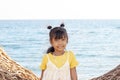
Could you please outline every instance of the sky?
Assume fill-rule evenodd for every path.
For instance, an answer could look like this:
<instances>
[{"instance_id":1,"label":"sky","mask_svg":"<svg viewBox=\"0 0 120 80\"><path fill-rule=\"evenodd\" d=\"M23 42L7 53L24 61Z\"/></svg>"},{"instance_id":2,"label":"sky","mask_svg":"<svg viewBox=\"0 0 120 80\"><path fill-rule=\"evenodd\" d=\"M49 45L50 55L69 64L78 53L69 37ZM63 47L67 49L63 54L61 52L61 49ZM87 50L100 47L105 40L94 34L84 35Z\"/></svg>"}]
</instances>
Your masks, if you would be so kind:
<instances>
[{"instance_id":1,"label":"sky","mask_svg":"<svg viewBox=\"0 0 120 80\"><path fill-rule=\"evenodd\" d=\"M0 20L8 20L25 19L120 19L120 9L119 0L0 0Z\"/></svg>"}]
</instances>

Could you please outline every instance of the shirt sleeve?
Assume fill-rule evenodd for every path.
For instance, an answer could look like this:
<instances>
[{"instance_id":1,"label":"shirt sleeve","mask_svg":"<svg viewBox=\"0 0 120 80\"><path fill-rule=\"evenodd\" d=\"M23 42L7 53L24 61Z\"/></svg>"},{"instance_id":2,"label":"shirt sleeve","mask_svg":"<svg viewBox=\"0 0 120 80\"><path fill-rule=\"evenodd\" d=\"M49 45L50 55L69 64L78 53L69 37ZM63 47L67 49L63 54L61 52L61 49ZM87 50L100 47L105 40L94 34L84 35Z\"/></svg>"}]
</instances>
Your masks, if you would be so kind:
<instances>
[{"instance_id":1,"label":"shirt sleeve","mask_svg":"<svg viewBox=\"0 0 120 80\"><path fill-rule=\"evenodd\" d=\"M77 61L75 56L73 52L71 50L70 52L70 68L73 68L77 66L78 65L78 61Z\"/></svg>"},{"instance_id":2,"label":"shirt sleeve","mask_svg":"<svg viewBox=\"0 0 120 80\"><path fill-rule=\"evenodd\" d=\"M48 60L47 59L47 55L44 55L42 61L40 65L40 69L43 70L47 69L46 68L46 65Z\"/></svg>"}]
</instances>

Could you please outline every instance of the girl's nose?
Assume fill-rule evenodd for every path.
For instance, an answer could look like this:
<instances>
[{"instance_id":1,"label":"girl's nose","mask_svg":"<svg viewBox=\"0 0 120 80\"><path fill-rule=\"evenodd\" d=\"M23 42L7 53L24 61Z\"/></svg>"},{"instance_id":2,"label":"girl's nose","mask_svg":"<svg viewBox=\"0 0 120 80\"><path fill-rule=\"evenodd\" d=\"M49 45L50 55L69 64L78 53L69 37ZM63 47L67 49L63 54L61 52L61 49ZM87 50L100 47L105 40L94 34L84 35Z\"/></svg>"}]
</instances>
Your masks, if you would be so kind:
<instances>
[{"instance_id":1,"label":"girl's nose","mask_svg":"<svg viewBox=\"0 0 120 80\"><path fill-rule=\"evenodd\" d=\"M62 40L60 40L59 39L58 44L62 44Z\"/></svg>"}]
</instances>

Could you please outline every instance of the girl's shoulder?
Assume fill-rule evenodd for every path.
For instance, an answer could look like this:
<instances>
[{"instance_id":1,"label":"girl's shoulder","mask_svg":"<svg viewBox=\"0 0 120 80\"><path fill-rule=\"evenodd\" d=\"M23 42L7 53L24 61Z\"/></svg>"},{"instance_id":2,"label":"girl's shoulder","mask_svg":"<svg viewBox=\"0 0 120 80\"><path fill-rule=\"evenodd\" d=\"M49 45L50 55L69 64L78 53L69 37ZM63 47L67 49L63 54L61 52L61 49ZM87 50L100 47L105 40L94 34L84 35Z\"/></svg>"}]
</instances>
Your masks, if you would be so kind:
<instances>
[{"instance_id":1,"label":"girl's shoulder","mask_svg":"<svg viewBox=\"0 0 120 80\"><path fill-rule=\"evenodd\" d=\"M72 60L76 58L74 52L72 51L67 51L68 56L69 54L69 59Z\"/></svg>"},{"instance_id":2,"label":"girl's shoulder","mask_svg":"<svg viewBox=\"0 0 120 80\"><path fill-rule=\"evenodd\" d=\"M45 54L43 55L43 59L49 60L47 59L53 55L50 53Z\"/></svg>"},{"instance_id":3,"label":"girl's shoulder","mask_svg":"<svg viewBox=\"0 0 120 80\"><path fill-rule=\"evenodd\" d=\"M43 61L47 61L47 54L44 54L42 58L43 58Z\"/></svg>"},{"instance_id":4,"label":"girl's shoulder","mask_svg":"<svg viewBox=\"0 0 120 80\"><path fill-rule=\"evenodd\" d=\"M68 56L74 56L74 52L70 50L65 52L68 52L66 53L70 55Z\"/></svg>"},{"instance_id":5,"label":"girl's shoulder","mask_svg":"<svg viewBox=\"0 0 120 80\"><path fill-rule=\"evenodd\" d=\"M75 67L79 64L77 60L76 61L76 57L73 51L68 51L69 57L70 68L74 68Z\"/></svg>"},{"instance_id":6,"label":"girl's shoulder","mask_svg":"<svg viewBox=\"0 0 120 80\"><path fill-rule=\"evenodd\" d=\"M42 56L46 56L46 57L53 54L49 53L46 53Z\"/></svg>"}]
</instances>

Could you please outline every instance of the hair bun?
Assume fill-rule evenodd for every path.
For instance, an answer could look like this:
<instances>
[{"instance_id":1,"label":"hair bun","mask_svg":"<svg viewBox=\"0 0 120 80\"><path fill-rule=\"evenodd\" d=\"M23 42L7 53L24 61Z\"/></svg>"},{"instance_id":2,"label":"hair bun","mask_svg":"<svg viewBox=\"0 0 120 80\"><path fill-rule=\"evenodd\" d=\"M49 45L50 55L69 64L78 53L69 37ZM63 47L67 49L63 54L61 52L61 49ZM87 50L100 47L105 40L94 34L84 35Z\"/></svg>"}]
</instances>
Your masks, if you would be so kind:
<instances>
[{"instance_id":1,"label":"hair bun","mask_svg":"<svg viewBox=\"0 0 120 80\"><path fill-rule=\"evenodd\" d=\"M60 27L64 27L65 26L63 22L60 26Z\"/></svg>"},{"instance_id":2,"label":"hair bun","mask_svg":"<svg viewBox=\"0 0 120 80\"><path fill-rule=\"evenodd\" d=\"M52 29L52 26L48 26L47 29Z\"/></svg>"}]
</instances>

